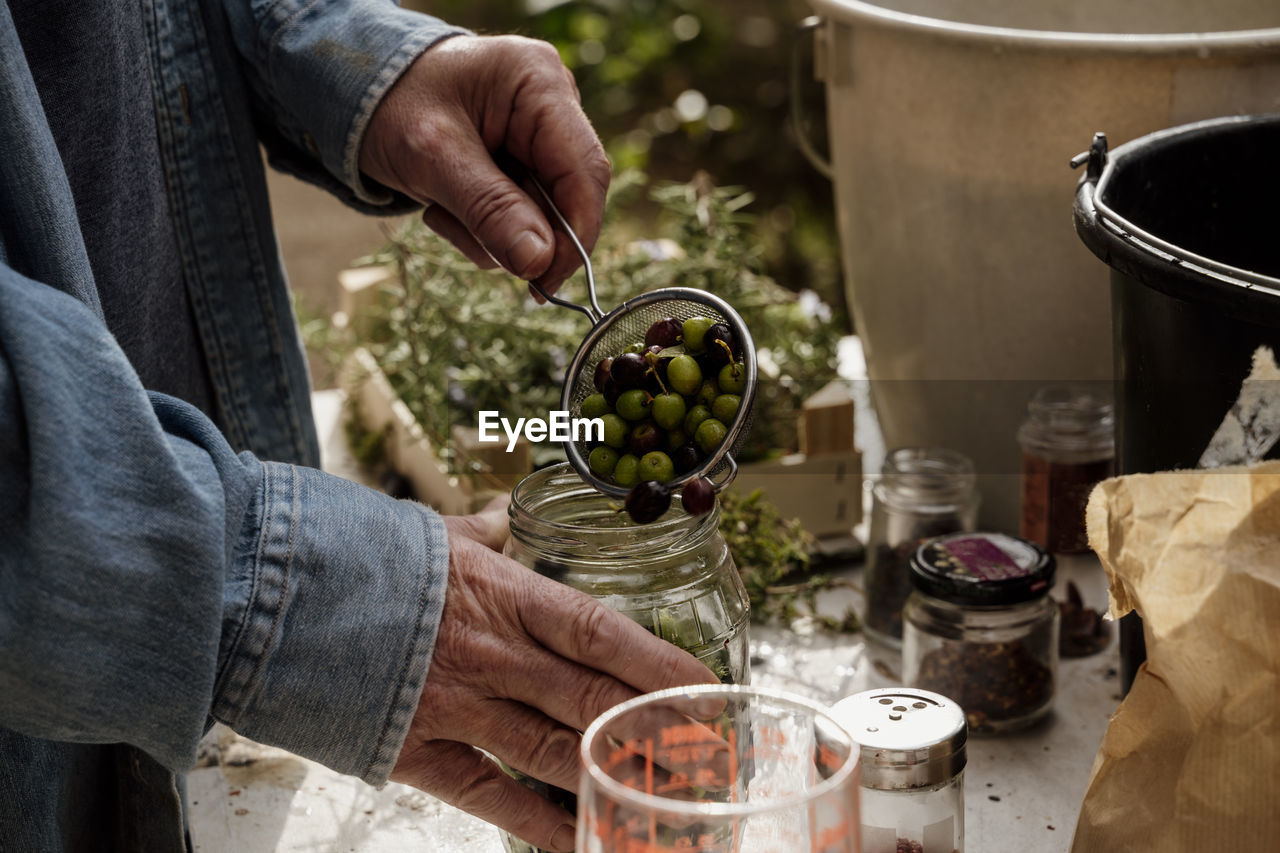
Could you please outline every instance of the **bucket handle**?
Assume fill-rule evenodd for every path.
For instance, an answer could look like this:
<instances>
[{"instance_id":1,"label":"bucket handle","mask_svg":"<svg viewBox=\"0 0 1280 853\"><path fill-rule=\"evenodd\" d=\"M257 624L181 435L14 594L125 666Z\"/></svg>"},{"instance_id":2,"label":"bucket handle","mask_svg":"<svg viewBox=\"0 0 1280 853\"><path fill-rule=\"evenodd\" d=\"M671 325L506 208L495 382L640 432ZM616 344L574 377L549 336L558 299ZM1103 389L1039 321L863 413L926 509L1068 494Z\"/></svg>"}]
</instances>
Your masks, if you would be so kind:
<instances>
[{"instance_id":1,"label":"bucket handle","mask_svg":"<svg viewBox=\"0 0 1280 853\"><path fill-rule=\"evenodd\" d=\"M803 39L812 34L826 22L819 16L808 16L799 23L794 31L790 68L790 118L794 136L801 151L813 167L828 180L834 180L834 174L830 161L814 148L807 134L805 118L802 114L801 99L801 52ZM816 49L816 35L814 41Z\"/></svg>"},{"instance_id":2,"label":"bucket handle","mask_svg":"<svg viewBox=\"0 0 1280 853\"><path fill-rule=\"evenodd\" d=\"M1260 287L1276 293L1276 279L1269 276L1229 265L1206 257L1169 242L1139 227L1116 212L1102 198L1110 174L1107 168L1110 161L1107 138L1104 133L1099 132L1094 134L1089 150L1076 155L1069 163L1073 169L1087 164L1086 174L1082 177L1078 188L1083 202L1092 208L1091 213L1100 225L1113 233L1116 237L1145 254L1156 254L1171 264L1230 283L1250 288Z\"/></svg>"}]
</instances>

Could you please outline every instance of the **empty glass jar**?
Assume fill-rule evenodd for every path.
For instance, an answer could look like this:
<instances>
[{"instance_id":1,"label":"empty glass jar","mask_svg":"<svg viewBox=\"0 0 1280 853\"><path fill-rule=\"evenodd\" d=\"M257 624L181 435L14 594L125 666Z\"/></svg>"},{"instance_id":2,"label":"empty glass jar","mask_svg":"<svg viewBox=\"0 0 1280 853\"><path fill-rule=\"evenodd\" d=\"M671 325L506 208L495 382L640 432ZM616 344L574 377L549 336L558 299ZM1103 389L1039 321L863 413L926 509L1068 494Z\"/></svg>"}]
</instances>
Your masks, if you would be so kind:
<instances>
[{"instance_id":1,"label":"empty glass jar","mask_svg":"<svg viewBox=\"0 0 1280 853\"><path fill-rule=\"evenodd\" d=\"M911 556L922 542L933 537L958 531L974 530L976 523L979 499L973 465L969 458L958 452L940 448L899 448L886 457L880 479L874 487L867 546L863 624L868 637L892 648L900 646L902 639L902 608L912 589L909 566Z\"/></svg>"}]
</instances>

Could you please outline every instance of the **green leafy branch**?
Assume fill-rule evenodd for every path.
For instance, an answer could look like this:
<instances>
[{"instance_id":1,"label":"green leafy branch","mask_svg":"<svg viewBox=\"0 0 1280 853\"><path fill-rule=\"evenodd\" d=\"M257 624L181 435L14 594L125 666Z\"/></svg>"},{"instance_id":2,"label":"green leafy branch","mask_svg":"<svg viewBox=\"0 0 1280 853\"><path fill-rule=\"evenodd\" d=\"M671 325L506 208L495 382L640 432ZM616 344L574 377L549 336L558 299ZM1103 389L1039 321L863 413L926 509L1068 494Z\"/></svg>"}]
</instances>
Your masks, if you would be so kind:
<instances>
[{"instance_id":1,"label":"green leafy branch","mask_svg":"<svg viewBox=\"0 0 1280 853\"><path fill-rule=\"evenodd\" d=\"M839 619L819 614L817 606L817 595L824 590L851 585L849 581L814 570L811 556L814 540L795 519L783 519L774 505L765 498L762 491L756 490L744 496L730 490L720 495L720 530L728 545L749 597L753 621L789 625L800 617L810 618L826 629L844 632L857 632L861 624L851 608Z\"/></svg>"}]
</instances>

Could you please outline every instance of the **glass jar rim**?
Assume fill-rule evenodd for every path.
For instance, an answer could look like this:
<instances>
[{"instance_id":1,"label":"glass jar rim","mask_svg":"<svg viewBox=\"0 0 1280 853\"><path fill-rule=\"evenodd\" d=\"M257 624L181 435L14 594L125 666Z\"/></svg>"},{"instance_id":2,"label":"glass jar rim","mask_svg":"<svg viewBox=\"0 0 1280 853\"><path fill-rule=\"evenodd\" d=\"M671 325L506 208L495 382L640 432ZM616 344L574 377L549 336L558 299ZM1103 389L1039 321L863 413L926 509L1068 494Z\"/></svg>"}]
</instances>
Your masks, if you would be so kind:
<instances>
[{"instance_id":1,"label":"glass jar rim","mask_svg":"<svg viewBox=\"0 0 1280 853\"><path fill-rule=\"evenodd\" d=\"M699 684L667 689L641 695L613 707L594 720L583 735L580 745L580 762L592 780L612 797L627 804L677 815L728 818L785 811L825 797L847 783L861 762L861 749L843 723L832 714L828 706L804 696L775 688L752 685ZM705 802L670 799L626 786L611 776L592 759L591 750L593 744L602 737L607 726L620 717L645 707L674 700L712 701L725 696L752 696L813 713L816 720L825 720L827 729L847 741L848 750L840 764L831 774L818 780L807 791L764 802Z\"/></svg>"},{"instance_id":2,"label":"glass jar rim","mask_svg":"<svg viewBox=\"0 0 1280 853\"><path fill-rule=\"evenodd\" d=\"M1113 403L1107 394L1101 394L1086 386L1069 384L1056 384L1042 387L1035 392L1027 404L1027 418L1019 428L1017 437L1024 450L1046 452L1058 451L1092 453L1104 457L1114 454L1115 415Z\"/></svg>"},{"instance_id":3,"label":"glass jar rim","mask_svg":"<svg viewBox=\"0 0 1280 853\"><path fill-rule=\"evenodd\" d=\"M508 514L512 536L558 558L579 559L596 563L613 559L631 562L643 561L651 555L654 560L668 560L672 552L691 549L700 545L718 529L718 504L704 515L690 516L674 498L672 508L659 520L643 525L633 524L610 498L591 487L565 462L539 469L523 478L512 491ZM578 514L565 517L547 517L546 511L555 507L565 512L571 504L578 504ZM586 519L609 520L613 524L589 524Z\"/></svg>"},{"instance_id":4,"label":"glass jar rim","mask_svg":"<svg viewBox=\"0 0 1280 853\"><path fill-rule=\"evenodd\" d=\"M879 480L874 487L875 492L883 502L895 507L913 510L935 506L944 511L950 505L976 497L976 475L972 460L961 452L939 447L902 447L891 451L886 455Z\"/></svg>"}]
</instances>

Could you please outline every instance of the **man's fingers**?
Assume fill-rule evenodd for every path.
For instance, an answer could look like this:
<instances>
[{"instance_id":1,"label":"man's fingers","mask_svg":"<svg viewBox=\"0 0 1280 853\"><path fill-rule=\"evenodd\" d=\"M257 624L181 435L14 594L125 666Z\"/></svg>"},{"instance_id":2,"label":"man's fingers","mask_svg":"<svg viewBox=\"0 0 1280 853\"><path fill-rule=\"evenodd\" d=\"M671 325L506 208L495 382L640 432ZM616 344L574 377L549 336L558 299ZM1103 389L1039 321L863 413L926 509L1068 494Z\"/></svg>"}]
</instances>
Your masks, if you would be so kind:
<instances>
[{"instance_id":1,"label":"man's fingers","mask_svg":"<svg viewBox=\"0 0 1280 853\"><path fill-rule=\"evenodd\" d=\"M568 853L574 849L574 817L503 772L499 766L476 749L461 743L440 740L407 747L414 749L414 760L395 774L394 780L417 787L452 805L510 832L541 848Z\"/></svg>"},{"instance_id":2,"label":"man's fingers","mask_svg":"<svg viewBox=\"0 0 1280 853\"><path fill-rule=\"evenodd\" d=\"M459 536L478 543L495 551L501 551L509 535L509 524L507 510L509 495L496 497L479 512L464 516L446 516L444 520L450 535Z\"/></svg>"},{"instance_id":3,"label":"man's fingers","mask_svg":"<svg viewBox=\"0 0 1280 853\"><path fill-rule=\"evenodd\" d=\"M416 188L415 196L431 200L448 211L505 269L526 280L536 278L546 272L553 260L555 241L550 224L530 196L500 170L475 130L462 121L424 120L420 133L427 138L419 141L424 150L407 165L411 172L405 176Z\"/></svg>"},{"instance_id":4,"label":"man's fingers","mask_svg":"<svg viewBox=\"0 0 1280 853\"><path fill-rule=\"evenodd\" d=\"M581 764L579 753L581 738L577 731L556 723L540 712L520 702L502 699L491 699L473 711L456 731L457 740L477 746L519 771L547 783L569 791L577 791Z\"/></svg>"},{"instance_id":5,"label":"man's fingers","mask_svg":"<svg viewBox=\"0 0 1280 853\"><path fill-rule=\"evenodd\" d=\"M714 683L718 680L706 667L690 654L669 643L653 643L654 636L631 620L611 610L584 594L578 594L550 581L529 584L529 594L533 600L526 602L520 610L525 628L534 639L568 659L611 675L642 692L698 683Z\"/></svg>"},{"instance_id":6,"label":"man's fingers","mask_svg":"<svg viewBox=\"0 0 1280 853\"><path fill-rule=\"evenodd\" d=\"M497 268L499 264L456 217L439 205L432 204L427 207L422 216L424 223L432 230L447 240L474 264L481 269L487 270Z\"/></svg>"},{"instance_id":7,"label":"man's fingers","mask_svg":"<svg viewBox=\"0 0 1280 853\"><path fill-rule=\"evenodd\" d=\"M579 731L585 730L590 723L607 710L638 695L637 691L618 680L541 649L521 650L522 663L518 678L510 678L510 671L487 673L486 684L495 695L503 695L537 709L547 716Z\"/></svg>"}]
</instances>

